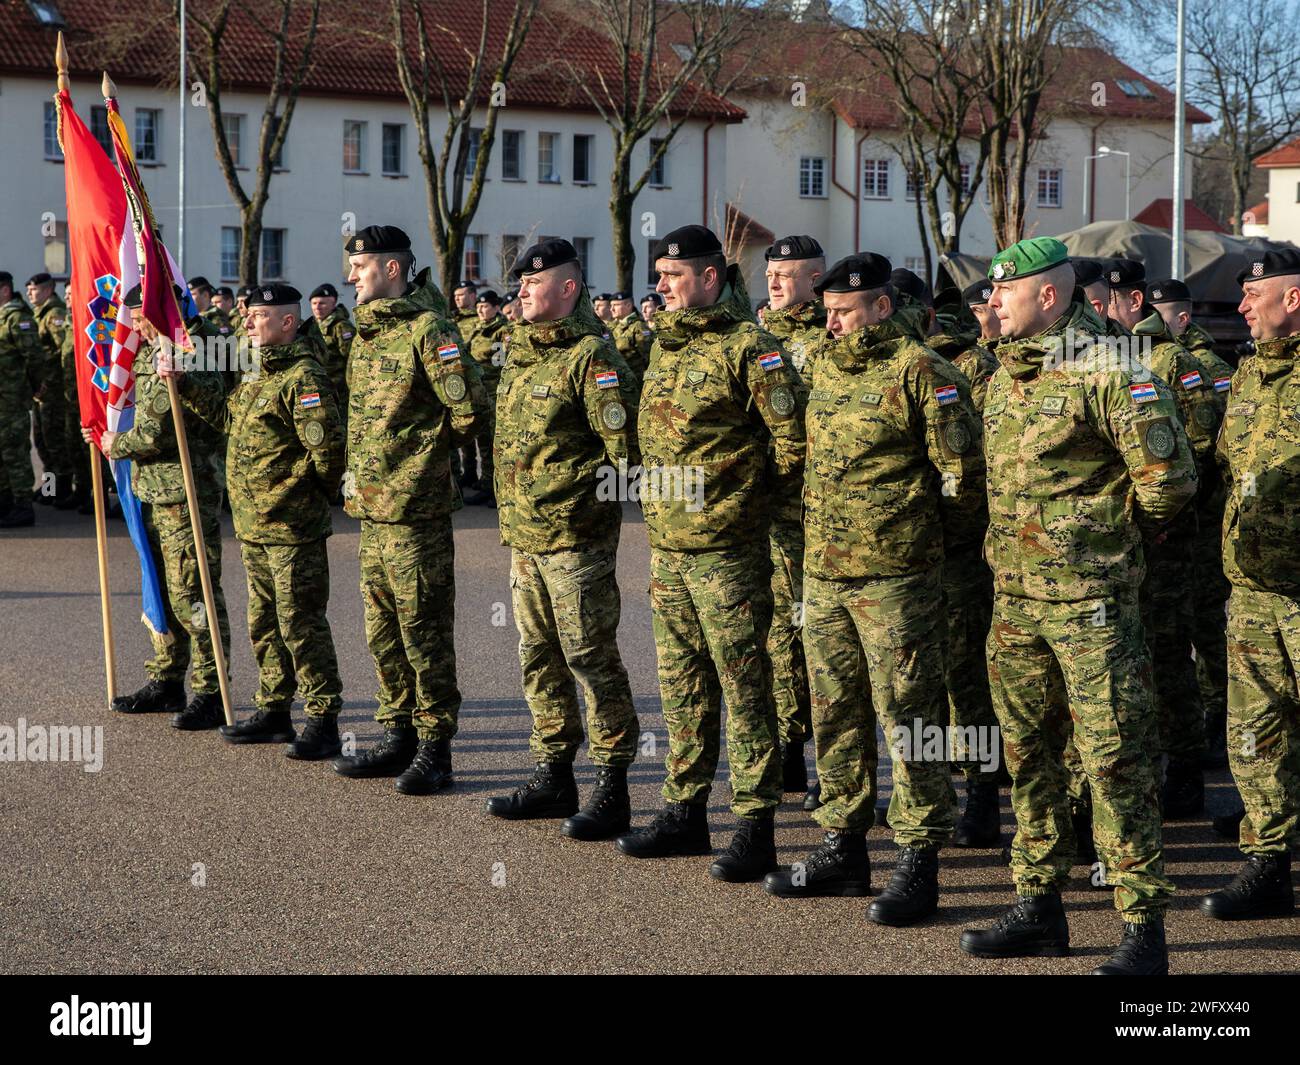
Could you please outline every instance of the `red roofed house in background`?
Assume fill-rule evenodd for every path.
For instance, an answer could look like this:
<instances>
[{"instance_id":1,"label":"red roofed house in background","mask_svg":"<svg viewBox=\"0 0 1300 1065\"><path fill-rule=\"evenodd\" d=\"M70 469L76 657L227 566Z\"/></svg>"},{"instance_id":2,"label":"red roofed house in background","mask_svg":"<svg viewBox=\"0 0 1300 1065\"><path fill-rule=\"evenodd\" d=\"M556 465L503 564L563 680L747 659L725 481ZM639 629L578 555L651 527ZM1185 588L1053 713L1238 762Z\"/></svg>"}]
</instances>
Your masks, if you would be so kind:
<instances>
[{"instance_id":1,"label":"red roofed house in background","mask_svg":"<svg viewBox=\"0 0 1300 1065\"><path fill-rule=\"evenodd\" d=\"M1134 216L1133 221L1159 228L1172 229L1174 214L1172 197L1162 197L1154 200ZM1201 230L1224 233L1231 232L1189 199L1184 201L1184 227L1189 230Z\"/></svg>"},{"instance_id":2,"label":"red roofed house in background","mask_svg":"<svg viewBox=\"0 0 1300 1065\"><path fill-rule=\"evenodd\" d=\"M1243 232L1249 224L1254 227L1255 234L1300 245L1300 138L1290 142L1258 158L1255 163L1256 167L1266 170L1268 175L1268 190L1266 202L1251 209L1254 219L1252 224L1243 215ZM1258 226L1264 226L1263 232L1259 231Z\"/></svg>"}]
</instances>

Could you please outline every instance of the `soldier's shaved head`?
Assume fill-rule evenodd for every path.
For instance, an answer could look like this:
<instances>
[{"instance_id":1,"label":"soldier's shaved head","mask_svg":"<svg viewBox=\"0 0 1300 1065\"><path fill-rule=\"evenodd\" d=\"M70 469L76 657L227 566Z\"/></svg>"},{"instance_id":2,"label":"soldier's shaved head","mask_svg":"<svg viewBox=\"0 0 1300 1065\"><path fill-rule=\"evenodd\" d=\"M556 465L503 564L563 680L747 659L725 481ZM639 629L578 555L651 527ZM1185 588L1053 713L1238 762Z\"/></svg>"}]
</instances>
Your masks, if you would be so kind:
<instances>
[{"instance_id":1,"label":"soldier's shaved head","mask_svg":"<svg viewBox=\"0 0 1300 1065\"><path fill-rule=\"evenodd\" d=\"M1243 297L1238 309L1245 319L1253 339L1258 341L1282 338L1300 334L1300 274L1287 274L1243 281Z\"/></svg>"},{"instance_id":2,"label":"soldier's shaved head","mask_svg":"<svg viewBox=\"0 0 1300 1065\"><path fill-rule=\"evenodd\" d=\"M1023 339L1043 332L1065 313L1069 306L1076 280L1073 267L1067 262L1026 277L994 281L989 305L998 316L1003 336L1013 339Z\"/></svg>"}]
</instances>

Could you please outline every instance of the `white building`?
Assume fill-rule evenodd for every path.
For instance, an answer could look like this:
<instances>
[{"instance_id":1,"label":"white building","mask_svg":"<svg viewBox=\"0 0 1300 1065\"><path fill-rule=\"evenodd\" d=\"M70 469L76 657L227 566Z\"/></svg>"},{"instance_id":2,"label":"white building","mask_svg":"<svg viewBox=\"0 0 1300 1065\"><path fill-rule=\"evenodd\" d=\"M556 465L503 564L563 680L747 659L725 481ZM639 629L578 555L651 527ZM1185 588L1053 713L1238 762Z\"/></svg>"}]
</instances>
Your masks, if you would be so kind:
<instances>
[{"instance_id":1,"label":"white building","mask_svg":"<svg viewBox=\"0 0 1300 1065\"><path fill-rule=\"evenodd\" d=\"M1300 245L1300 138L1258 158L1255 165L1268 172L1268 189L1266 201L1243 215L1243 232L1249 235L1261 235L1273 240L1288 241Z\"/></svg>"}]
</instances>

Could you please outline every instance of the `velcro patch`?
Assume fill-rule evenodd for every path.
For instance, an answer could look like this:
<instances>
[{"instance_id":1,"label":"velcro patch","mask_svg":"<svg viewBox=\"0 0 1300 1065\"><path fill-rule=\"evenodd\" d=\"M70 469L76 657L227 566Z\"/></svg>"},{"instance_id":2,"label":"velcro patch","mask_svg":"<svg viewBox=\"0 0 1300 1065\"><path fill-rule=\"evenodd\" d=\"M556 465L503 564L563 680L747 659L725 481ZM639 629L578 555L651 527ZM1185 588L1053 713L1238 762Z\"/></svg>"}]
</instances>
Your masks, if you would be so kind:
<instances>
[{"instance_id":1,"label":"velcro patch","mask_svg":"<svg viewBox=\"0 0 1300 1065\"><path fill-rule=\"evenodd\" d=\"M398 364L396 358L387 357L383 357L380 363L380 373L392 373L396 372Z\"/></svg>"},{"instance_id":2,"label":"velcro patch","mask_svg":"<svg viewBox=\"0 0 1300 1065\"><path fill-rule=\"evenodd\" d=\"M442 346L437 349L440 360L444 361L449 361L460 358L459 346L454 343Z\"/></svg>"},{"instance_id":3,"label":"velcro patch","mask_svg":"<svg viewBox=\"0 0 1300 1065\"><path fill-rule=\"evenodd\" d=\"M1200 373L1194 370L1180 376L1180 382L1184 389L1190 390L1201 387L1203 383Z\"/></svg>"},{"instance_id":4,"label":"velcro patch","mask_svg":"<svg viewBox=\"0 0 1300 1065\"><path fill-rule=\"evenodd\" d=\"M1230 390L1232 382L1232 377L1221 377L1215 379L1213 385L1215 392L1221 392Z\"/></svg>"},{"instance_id":5,"label":"velcro patch","mask_svg":"<svg viewBox=\"0 0 1300 1065\"><path fill-rule=\"evenodd\" d=\"M539 384L532 387L531 394L533 398L545 398L549 396L550 390L550 385Z\"/></svg>"},{"instance_id":6,"label":"velcro patch","mask_svg":"<svg viewBox=\"0 0 1300 1065\"><path fill-rule=\"evenodd\" d=\"M299 398L300 406L304 408L310 408L319 407L321 403L321 399L318 392L304 394Z\"/></svg>"},{"instance_id":7,"label":"velcro patch","mask_svg":"<svg viewBox=\"0 0 1300 1065\"><path fill-rule=\"evenodd\" d=\"M605 389L618 387L619 381L617 372L613 370L597 372L595 380L598 388Z\"/></svg>"},{"instance_id":8,"label":"velcro patch","mask_svg":"<svg viewBox=\"0 0 1300 1065\"><path fill-rule=\"evenodd\" d=\"M1139 404L1153 402L1158 399L1158 393L1153 383L1149 382L1141 383L1130 383L1129 388L1132 399Z\"/></svg>"},{"instance_id":9,"label":"velcro patch","mask_svg":"<svg viewBox=\"0 0 1300 1065\"><path fill-rule=\"evenodd\" d=\"M780 368L783 364L782 358L779 352L774 351L760 356L758 361L761 367L766 371L770 372Z\"/></svg>"},{"instance_id":10,"label":"velcro patch","mask_svg":"<svg viewBox=\"0 0 1300 1065\"><path fill-rule=\"evenodd\" d=\"M883 394L876 392L864 392L859 401L861 405L875 406L879 406L883 398Z\"/></svg>"},{"instance_id":11,"label":"velcro patch","mask_svg":"<svg viewBox=\"0 0 1300 1065\"><path fill-rule=\"evenodd\" d=\"M1065 409L1066 397L1062 396L1047 396L1044 399L1040 408L1041 413L1056 416L1061 415Z\"/></svg>"},{"instance_id":12,"label":"velcro patch","mask_svg":"<svg viewBox=\"0 0 1300 1065\"><path fill-rule=\"evenodd\" d=\"M958 388L954 385L945 385L935 388L935 395L937 400L940 405L945 405L957 402L959 398L959 393Z\"/></svg>"}]
</instances>

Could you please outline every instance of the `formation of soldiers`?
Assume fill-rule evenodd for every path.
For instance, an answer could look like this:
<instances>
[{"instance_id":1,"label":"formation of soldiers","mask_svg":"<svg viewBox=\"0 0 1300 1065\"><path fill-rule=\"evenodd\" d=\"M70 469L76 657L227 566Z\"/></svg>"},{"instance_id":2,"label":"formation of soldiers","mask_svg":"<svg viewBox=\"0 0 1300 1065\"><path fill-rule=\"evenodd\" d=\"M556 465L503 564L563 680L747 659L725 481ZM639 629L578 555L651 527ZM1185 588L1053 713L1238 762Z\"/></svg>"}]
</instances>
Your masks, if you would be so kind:
<instances>
[{"instance_id":1,"label":"formation of soldiers","mask_svg":"<svg viewBox=\"0 0 1300 1065\"><path fill-rule=\"evenodd\" d=\"M999 782L1008 782L1017 831L1007 851L1017 902L990 927L963 932L961 949L984 958L1066 954L1070 939L1061 893L1076 863L1092 864L1092 885L1113 888L1123 938L1099 974L1166 973L1164 821L1204 809L1203 769L1227 757L1245 808L1229 821L1247 861L1235 880L1202 900L1203 912L1226 921L1287 915L1295 909L1289 858L1300 820L1300 580L1293 562L1300 512L1300 252L1264 252L1239 278L1254 350L1234 372L1191 318L1191 292L1178 280L1149 280L1134 260L1072 260L1060 240L1028 238L997 254L985 281L935 295L921 278L870 252L828 263L815 237L783 237L766 250L768 298L757 320L741 274L708 228L691 225L669 232L656 246L657 292L638 312L625 291L590 298L574 246L548 239L522 253L506 297L461 284L449 304L396 226L369 226L345 243L358 306L352 323L329 285L315 289L305 318L300 291L279 282L240 290L235 319L197 278L192 338L243 330L256 359L233 383L212 367L181 367L143 323L133 429L100 437L105 456L133 459L176 639L157 643L146 686L114 704L122 712L172 711L177 729L218 729L229 743L287 743L288 758L326 760L345 777L393 777L407 795L448 789L461 697L455 676L453 512L465 488L498 507L532 732L533 776L486 806L499 819L556 818L569 838L609 841L635 859L713 854L705 808L720 765L724 701L734 835L709 875L790 898L871 894L866 830L885 821L900 848L891 878L866 911L874 923L908 927L938 909L940 849L1000 845ZM219 501L223 482L248 578L250 635L260 677L254 715L222 726L210 622L191 606L201 600L165 381L176 378L194 458L212 573L220 581ZM639 499L650 541L650 595L668 742L662 812L634 830L626 782L640 730L618 644L621 498ZM337 726L342 691L328 620L330 506L339 495L360 524L361 591L384 734L372 748L344 756ZM0 274L0 338L6 419L41 393L44 335ZM788 868L776 861L774 810L792 790L826 832L821 846ZM32 472L17 460L28 437L0 421L0 451L15 513ZM888 739L894 786L888 808L877 806L877 724ZM572 771L585 728L596 783L583 802ZM67 315L38 287L51 337ZM605 490L612 469L638 489L622 498ZM297 734L289 709L301 697L307 725ZM960 813L951 773L966 779ZM223 599L216 629L229 642Z\"/></svg>"}]
</instances>

